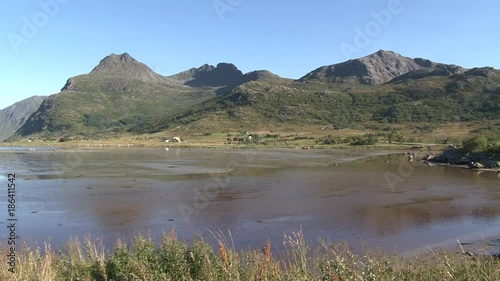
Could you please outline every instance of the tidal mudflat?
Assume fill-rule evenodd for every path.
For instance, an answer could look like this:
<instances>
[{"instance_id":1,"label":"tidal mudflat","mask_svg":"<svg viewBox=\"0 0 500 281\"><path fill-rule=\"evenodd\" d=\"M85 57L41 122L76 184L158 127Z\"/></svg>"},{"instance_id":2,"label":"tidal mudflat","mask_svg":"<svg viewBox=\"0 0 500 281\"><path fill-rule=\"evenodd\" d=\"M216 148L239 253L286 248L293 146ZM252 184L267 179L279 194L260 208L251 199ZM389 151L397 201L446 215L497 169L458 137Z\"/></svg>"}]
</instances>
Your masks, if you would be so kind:
<instances>
[{"instance_id":1,"label":"tidal mudflat","mask_svg":"<svg viewBox=\"0 0 500 281\"><path fill-rule=\"evenodd\" d=\"M63 244L71 238L88 236L103 240L105 245L112 246L117 238L127 239L149 230L157 238L174 226L179 238L189 240L198 235L213 240L212 233L220 230L228 235L228 229L237 248L261 248L268 238L280 245L284 234L302 229L307 239L316 242L321 238L331 242L347 242L353 246L361 244L390 251L403 252L456 243L456 239L475 240L500 234L500 179L497 173L482 173L451 167L430 167L420 162L410 162L403 156L394 152L338 150L285 150L187 149L153 149L63 150L6 150L0 152L0 181L6 186L6 173L17 173L17 193L18 239L29 243L46 241L50 238L53 244ZM6 224L7 203L6 187L1 189L0 210L5 210L0 222ZM7 239L6 232L1 231L1 242Z\"/></svg>"}]
</instances>

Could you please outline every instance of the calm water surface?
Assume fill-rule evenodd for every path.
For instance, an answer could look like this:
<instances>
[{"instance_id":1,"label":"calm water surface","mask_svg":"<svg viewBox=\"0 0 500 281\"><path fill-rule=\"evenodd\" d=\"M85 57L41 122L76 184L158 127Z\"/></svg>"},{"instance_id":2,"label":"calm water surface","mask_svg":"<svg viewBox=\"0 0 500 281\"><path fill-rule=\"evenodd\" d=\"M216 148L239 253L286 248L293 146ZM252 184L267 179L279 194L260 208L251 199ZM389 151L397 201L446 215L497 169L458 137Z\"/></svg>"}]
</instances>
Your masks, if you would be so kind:
<instances>
[{"instance_id":1,"label":"calm water surface","mask_svg":"<svg viewBox=\"0 0 500 281\"><path fill-rule=\"evenodd\" d=\"M309 151L295 150L225 150L164 148L156 149L55 151L0 151L0 197L0 226L7 223L7 172L15 172L17 176L17 211L19 239L30 243L34 241L43 242L50 237L53 244L62 244L72 237L89 235L94 238L103 239L106 245L111 245L120 237L126 240L149 229L156 238L174 226L179 237L188 240L199 234L208 240L214 239L211 232L230 230L237 248L262 247L269 238L277 245L281 244L283 234L299 230L301 226L307 239L315 242L322 238L331 242L348 242L352 245L363 243L371 247L380 247L385 250L402 252L451 243L458 239L479 239L500 234L500 178L497 173L481 173L453 167L430 167L421 163L410 163L401 155L367 152L320 150ZM6 241L7 231L0 231L1 242Z\"/></svg>"}]
</instances>

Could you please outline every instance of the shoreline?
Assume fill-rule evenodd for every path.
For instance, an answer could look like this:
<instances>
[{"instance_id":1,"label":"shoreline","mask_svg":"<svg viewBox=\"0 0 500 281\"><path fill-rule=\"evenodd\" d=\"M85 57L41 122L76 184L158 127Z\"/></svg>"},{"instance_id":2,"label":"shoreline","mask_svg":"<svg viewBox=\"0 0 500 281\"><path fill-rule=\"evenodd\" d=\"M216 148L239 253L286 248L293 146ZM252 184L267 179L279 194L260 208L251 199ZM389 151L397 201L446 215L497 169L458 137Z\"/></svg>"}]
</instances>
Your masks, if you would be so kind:
<instances>
[{"instance_id":1,"label":"shoreline","mask_svg":"<svg viewBox=\"0 0 500 281\"><path fill-rule=\"evenodd\" d=\"M458 168L466 170L481 172L500 173L500 168L470 168L466 165L457 165L446 163L435 162L422 159L425 154L436 151L435 149L424 151L423 147L416 149L409 144L390 146L380 145L368 146L334 145L296 146L295 145L281 146L257 145L248 145L244 144L240 145L215 144L199 143L171 143L168 145L161 143L153 145L148 145L142 144L138 145L134 144L111 144L71 143L68 142L64 143L59 143L48 145L45 143L21 143L14 143L11 145L5 145L5 143L0 143L0 153L19 152L72 152L80 150L92 151L108 150L151 149L199 149L222 150L236 150L289 151L302 151L307 152L333 150L350 151L385 151L389 154L401 153L406 155L411 152L415 155L418 162L424 163L430 166L434 166ZM447 147L445 146L436 146L432 148ZM377 156L376 154L368 157Z\"/></svg>"},{"instance_id":2,"label":"shoreline","mask_svg":"<svg viewBox=\"0 0 500 281\"><path fill-rule=\"evenodd\" d=\"M471 171L483 172L487 172L500 173L500 168L484 168L476 169L470 168L466 165L457 165L444 163L440 163L423 160L419 160L426 164L430 164L431 168L433 166L447 167L458 168Z\"/></svg>"}]
</instances>

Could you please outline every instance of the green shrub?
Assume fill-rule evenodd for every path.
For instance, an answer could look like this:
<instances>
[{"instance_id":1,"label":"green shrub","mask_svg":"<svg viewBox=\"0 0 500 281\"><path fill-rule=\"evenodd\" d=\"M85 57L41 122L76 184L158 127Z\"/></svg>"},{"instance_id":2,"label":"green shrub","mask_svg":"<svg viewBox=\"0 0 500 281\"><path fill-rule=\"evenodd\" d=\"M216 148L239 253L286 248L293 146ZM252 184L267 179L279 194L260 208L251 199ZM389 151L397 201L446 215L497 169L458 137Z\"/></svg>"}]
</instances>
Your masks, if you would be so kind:
<instances>
[{"instance_id":1,"label":"green shrub","mask_svg":"<svg viewBox=\"0 0 500 281\"><path fill-rule=\"evenodd\" d=\"M338 138L331 136L333 135L329 135L321 139L317 140L316 141L317 144L329 145L333 145L343 143L344 141L343 139L336 137Z\"/></svg>"},{"instance_id":2,"label":"green shrub","mask_svg":"<svg viewBox=\"0 0 500 281\"><path fill-rule=\"evenodd\" d=\"M464 140L462 143L462 147L465 152L479 152L484 151L487 149L488 145L488 140L484 135L480 135L478 136Z\"/></svg>"},{"instance_id":3,"label":"green shrub","mask_svg":"<svg viewBox=\"0 0 500 281\"><path fill-rule=\"evenodd\" d=\"M375 134L366 134L368 135L360 136L356 136L350 137L350 144L355 146L364 145L373 145L377 143L377 138Z\"/></svg>"}]
</instances>

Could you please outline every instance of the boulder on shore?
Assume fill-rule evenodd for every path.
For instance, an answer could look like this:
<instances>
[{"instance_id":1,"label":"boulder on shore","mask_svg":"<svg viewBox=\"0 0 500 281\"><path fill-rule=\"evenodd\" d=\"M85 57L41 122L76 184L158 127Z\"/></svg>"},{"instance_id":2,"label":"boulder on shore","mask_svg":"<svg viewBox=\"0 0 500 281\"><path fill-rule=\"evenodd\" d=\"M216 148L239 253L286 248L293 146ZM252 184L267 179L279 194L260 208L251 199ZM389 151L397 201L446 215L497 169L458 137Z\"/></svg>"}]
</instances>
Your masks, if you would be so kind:
<instances>
[{"instance_id":1,"label":"boulder on shore","mask_svg":"<svg viewBox=\"0 0 500 281\"><path fill-rule=\"evenodd\" d=\"M451 147L444 150L441 154L437 155L433 153L425 155L422 160L429 162L449 164L456 165L466 165L472 169L477 169L490 168L488 169L500 168L500 161L495 160L491 158L491 156L486 153L470 154L464 155L456 148Z\"/></svg>"},{"instance_id":2,"label":"boulder on shore","mask_svg":"<svg viewBox=\"0 0 500 281\"><path fill-rule=\"evenodd\" d=\"M471 161L468 165L469 168L472 169L482 169L486 167L482 164L478 162Z\"/></svg>"},{"instance_id":3,"label":"boulder on shore","mask_svg":"<svg viewBox=\"0 0 500 281\"><path fill-rule=\"evenodd\" d=\"M468 157L464 156L460 153L454 148L449 148L444 150L442 154L449 164L458 165L466 165L470 163L471 161L472 160Z\"/></svg>"}]
</instances>

